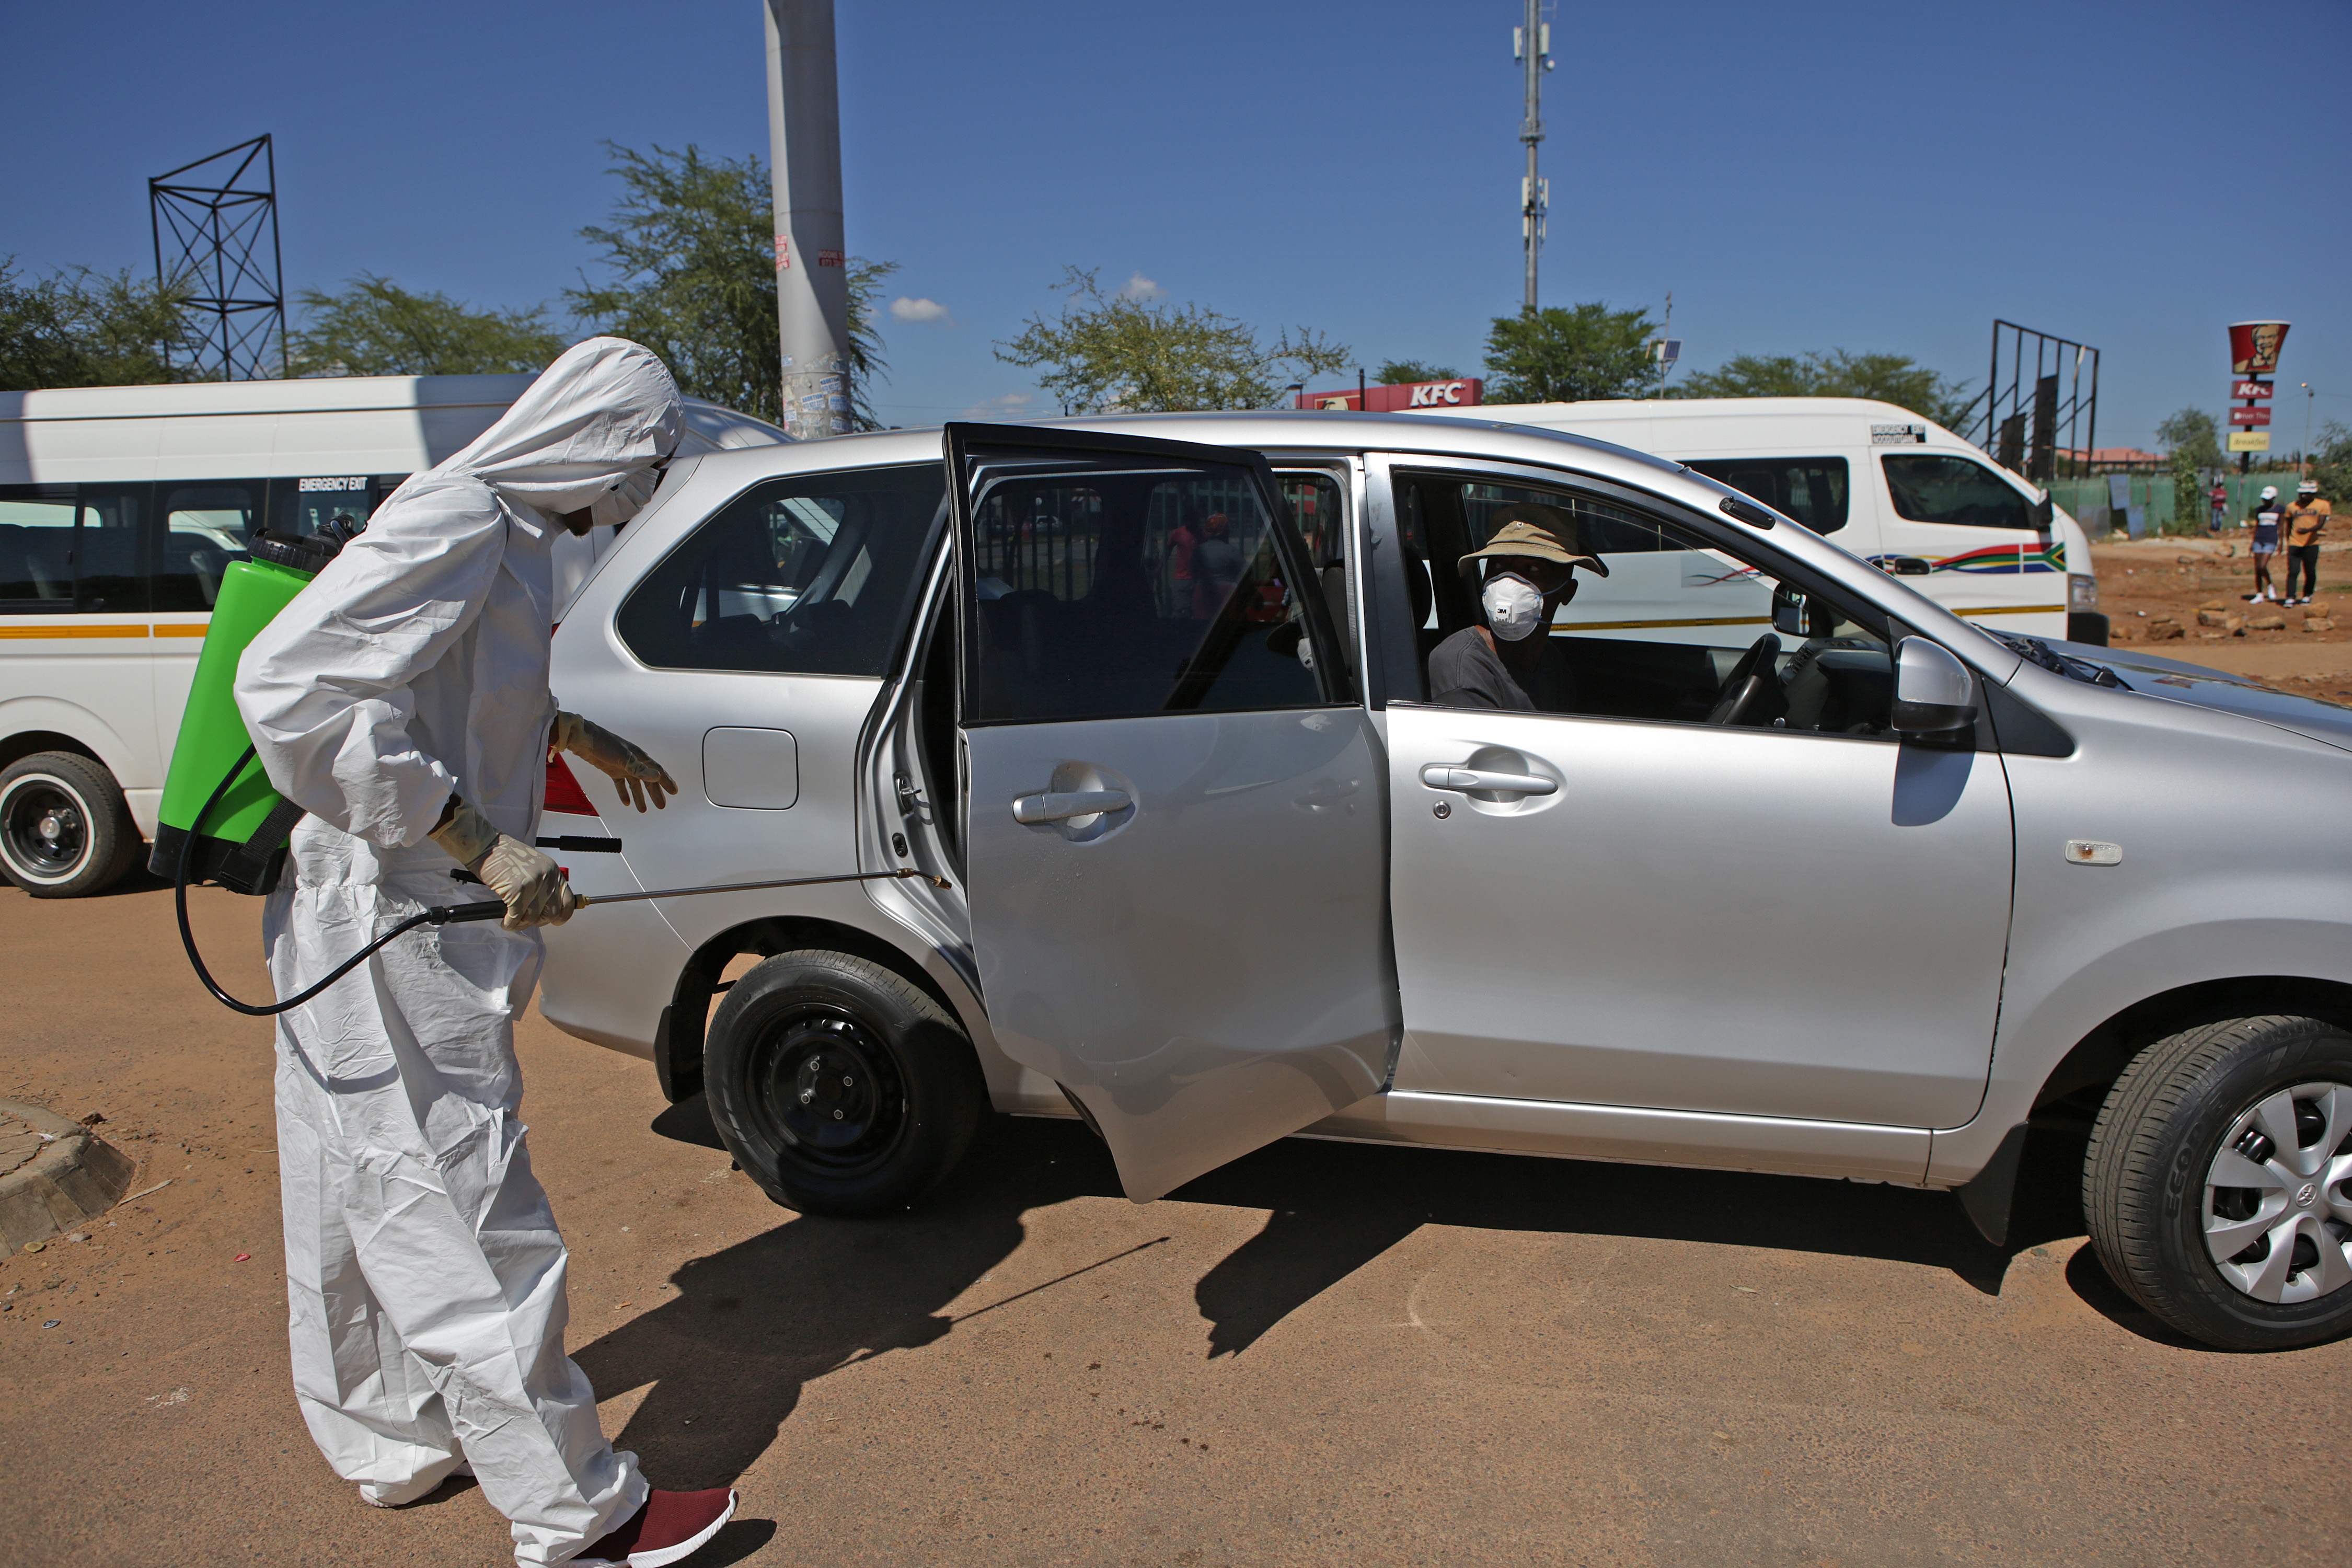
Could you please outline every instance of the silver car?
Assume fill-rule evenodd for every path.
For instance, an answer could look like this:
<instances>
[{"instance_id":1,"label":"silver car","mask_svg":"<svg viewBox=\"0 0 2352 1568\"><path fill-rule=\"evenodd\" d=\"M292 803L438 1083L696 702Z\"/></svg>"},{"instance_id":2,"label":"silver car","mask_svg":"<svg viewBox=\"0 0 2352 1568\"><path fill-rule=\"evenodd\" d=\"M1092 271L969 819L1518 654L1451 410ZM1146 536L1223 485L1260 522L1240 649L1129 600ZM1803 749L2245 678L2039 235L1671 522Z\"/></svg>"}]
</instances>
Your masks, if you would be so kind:
<instances>
[{"instance_id":1,"label":"silver car","mask_svg":"<svg viewBox=\"0 0 2352 1568\"><path fill-rule=\"evenodd\" d=\"M2352 1315L2352 714L2165 661L1988 634L1768 508L1673 463L1528 426L1357 415L1138 416L864 436L681 460L568 611L555 643L560 699L648 747L686 789L665 813L621 815L551 768L549 825L583 892L824 877L869 879L592 909L551 935L541 1009L569 1033L649 1058L672 1100L702 1091L733 1156L777 1201L813 1213L866 1214L908 1205L954 1168L987 1110L1083 1117L1141 1201L1288 1133L1954 1188L1988 1238L2003 1240L2030 1124L2087 1130L2083 1207L2105 1267L2153 1313L2210 1344L2269 1349L2342 1333ZM1555 508L1597 556L1529 667L1538 711L1454 705L1427 688L1432 649L1480 618L1471 551L1526 506ZM2207 807L2258 801L2262 835L2210 832Z\"/></svg>"}]
</instances>

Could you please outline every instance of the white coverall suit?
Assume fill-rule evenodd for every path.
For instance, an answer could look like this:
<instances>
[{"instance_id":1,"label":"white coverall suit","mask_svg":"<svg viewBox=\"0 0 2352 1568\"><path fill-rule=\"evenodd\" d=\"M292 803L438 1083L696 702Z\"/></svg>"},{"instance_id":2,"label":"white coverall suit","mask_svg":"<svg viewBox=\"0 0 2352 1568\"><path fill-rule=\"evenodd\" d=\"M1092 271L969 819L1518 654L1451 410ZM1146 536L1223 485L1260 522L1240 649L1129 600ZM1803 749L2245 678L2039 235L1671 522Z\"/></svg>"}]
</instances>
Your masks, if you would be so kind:
<instances>
[{"instance_id":1,"label":"white coverall suit","mask_svg":"<svg viewBox=\"0 0 2352 1568\"><path fill-rule=\"evenodd\" d=\"M591 1384L564 1352L566 1250L525 1150L512 1024L529 1005L542 958L540 934L484 922L407 933L311 1003L278 1017L276 1088L294 1384L308 1429L335 1470L385 1505L422 1498L463 1463L511 1526L520 1563L558 1563L634 1514L648 1493L633 1454L614 1451L602 1431ZM588 507L625 478L641 500L652 465L677 450L685 424L675 382L651 352L614 339L591 339L562 355L493 427L458 455L402 485L352 542L253 640L240 662L236 698L271 781L309 813L292 834L289 871L266 906L265 934L276 989L289 996L420 907L480 899L428 837L455 790L500 831L530 843L541 816L551 720L551 543L558 514Z\"/></svg>"}]
</instances>

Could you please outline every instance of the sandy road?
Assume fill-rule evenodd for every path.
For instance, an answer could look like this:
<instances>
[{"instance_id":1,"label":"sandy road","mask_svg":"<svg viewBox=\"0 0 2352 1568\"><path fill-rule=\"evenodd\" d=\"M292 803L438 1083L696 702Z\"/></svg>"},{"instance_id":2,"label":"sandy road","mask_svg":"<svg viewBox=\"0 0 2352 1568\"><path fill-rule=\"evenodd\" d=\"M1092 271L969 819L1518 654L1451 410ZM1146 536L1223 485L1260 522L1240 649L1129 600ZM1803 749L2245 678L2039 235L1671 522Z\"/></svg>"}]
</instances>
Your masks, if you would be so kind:
<instances>
[{"instance_id":1,"label":"sandy road","mask_svg":"<svg viewBox=\"0 0 2352 1568\"><path fill-rule=\"evenodd\" d=\"M666 1110L646 1068L560 1036L534 1016L522 1032L533 1157L573 1246L572 1343L605 1400L606 1423L666 1485L739 1484L745 1509L709 1561L772 1563L2340 1563L2351 1551L2352 1343L2271 1357L2221 1356L2169 1342L2105 1284L2064 1203L2049 1205L2009 1253L1979 1242L1949 1198L1872 1187L1291 1142L1142 1208L1125 1203L1097 1147L1071 1124L1000 1122L952 1190L925 1210L882 1224L801 1220L771 1205L711 1147L697 1106ZM286 1384L266 1028L210 1005L184 969L165 894L144 888L80 903L39 903L0 890L7 1013L0 1026L0 1095L107 1117L103 1129L167 1187L40 1253L0 1261L0 1563L500 1563L504 1526L469 1489L394 1514L362 1508L309 1447ZM216 891L198 896L203 939L225 958L252 951L257 907ZM249 994L263 984L251 960L220 965Z\"/></svg>"}]
</instances>

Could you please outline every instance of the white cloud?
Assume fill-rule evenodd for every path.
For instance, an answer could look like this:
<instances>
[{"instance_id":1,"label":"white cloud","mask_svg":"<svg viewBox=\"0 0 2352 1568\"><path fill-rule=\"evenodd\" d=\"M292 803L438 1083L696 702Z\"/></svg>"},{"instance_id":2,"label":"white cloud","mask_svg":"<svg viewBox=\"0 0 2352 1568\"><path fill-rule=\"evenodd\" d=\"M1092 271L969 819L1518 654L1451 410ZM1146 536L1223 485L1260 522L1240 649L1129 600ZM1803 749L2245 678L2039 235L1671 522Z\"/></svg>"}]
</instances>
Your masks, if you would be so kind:
<instances>
[{"instance_id":1,"label":"white cloud","mask_svg":"<svg viewBox=\"0 0 2352 1568\"><path fill-rule=\"evenodd\" d=\"M950 312L946 306L931 299L901 296L892 300L889 309L894 320L915 323L953 323Z\"/></svg>"},{"instance_id":2,"label":"white cloud","mask_svg":"<svg viewBox=\"0 0 2352 1568\"><path fill-rule=\"evenodd\" d=\"M964 410L961 417L968 419L1018 419L1034 416L1036 412L1037 395L1032 392L1008 392L982 401Z\"/></svg>"},{"instance_id":3,"label":"white cloud","mask_svg":"<svg viewBox=\"0 0 2352 1568\"><path fill-rule=\"evenodd\" d=\"M1139 270L1133 273L1118 291L1118 297L1134 301L1148 301L1164 297L1166 291L1160 285L1144 275Z\"/></svg>"}]
</instances>

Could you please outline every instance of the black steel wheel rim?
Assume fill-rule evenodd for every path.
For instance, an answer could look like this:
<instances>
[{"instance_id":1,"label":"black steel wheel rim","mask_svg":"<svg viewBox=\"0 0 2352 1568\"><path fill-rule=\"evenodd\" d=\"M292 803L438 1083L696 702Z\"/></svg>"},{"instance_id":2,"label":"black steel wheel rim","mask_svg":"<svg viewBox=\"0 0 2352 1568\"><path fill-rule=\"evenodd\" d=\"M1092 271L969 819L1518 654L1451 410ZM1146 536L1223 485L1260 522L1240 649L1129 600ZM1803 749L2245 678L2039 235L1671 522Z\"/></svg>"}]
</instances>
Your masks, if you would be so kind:
<instances>
[{"instance_id":1,"label":"black steel wheel rim","mask_svg":"<svg viewBox=\"0 0 2352 1568\"><path fill-rule=\"evenodd\" d=\"M845 1007L814 1003L796 1005L766 1026L753 1049L751 1073L754 1115L786 1161L835 1175L853 1174L886 1160L905 1134L908 1119L904 1082L893 1053L879 1033Z\"/></svg>"},{"instance_id":2,"label":"black steel wheel rim","mask_svg":"<svg viewBox=\"0 0 2352 1568\"><path fill-rule=\"evenodd\" d=\"M42 879L58 879L72 873L87 855L89 839L89 826L80 800L60 784L36 774L18 781L0 807L0 832L5 832L10 858L18 868Z\"/></svg>"}]
</instances>

